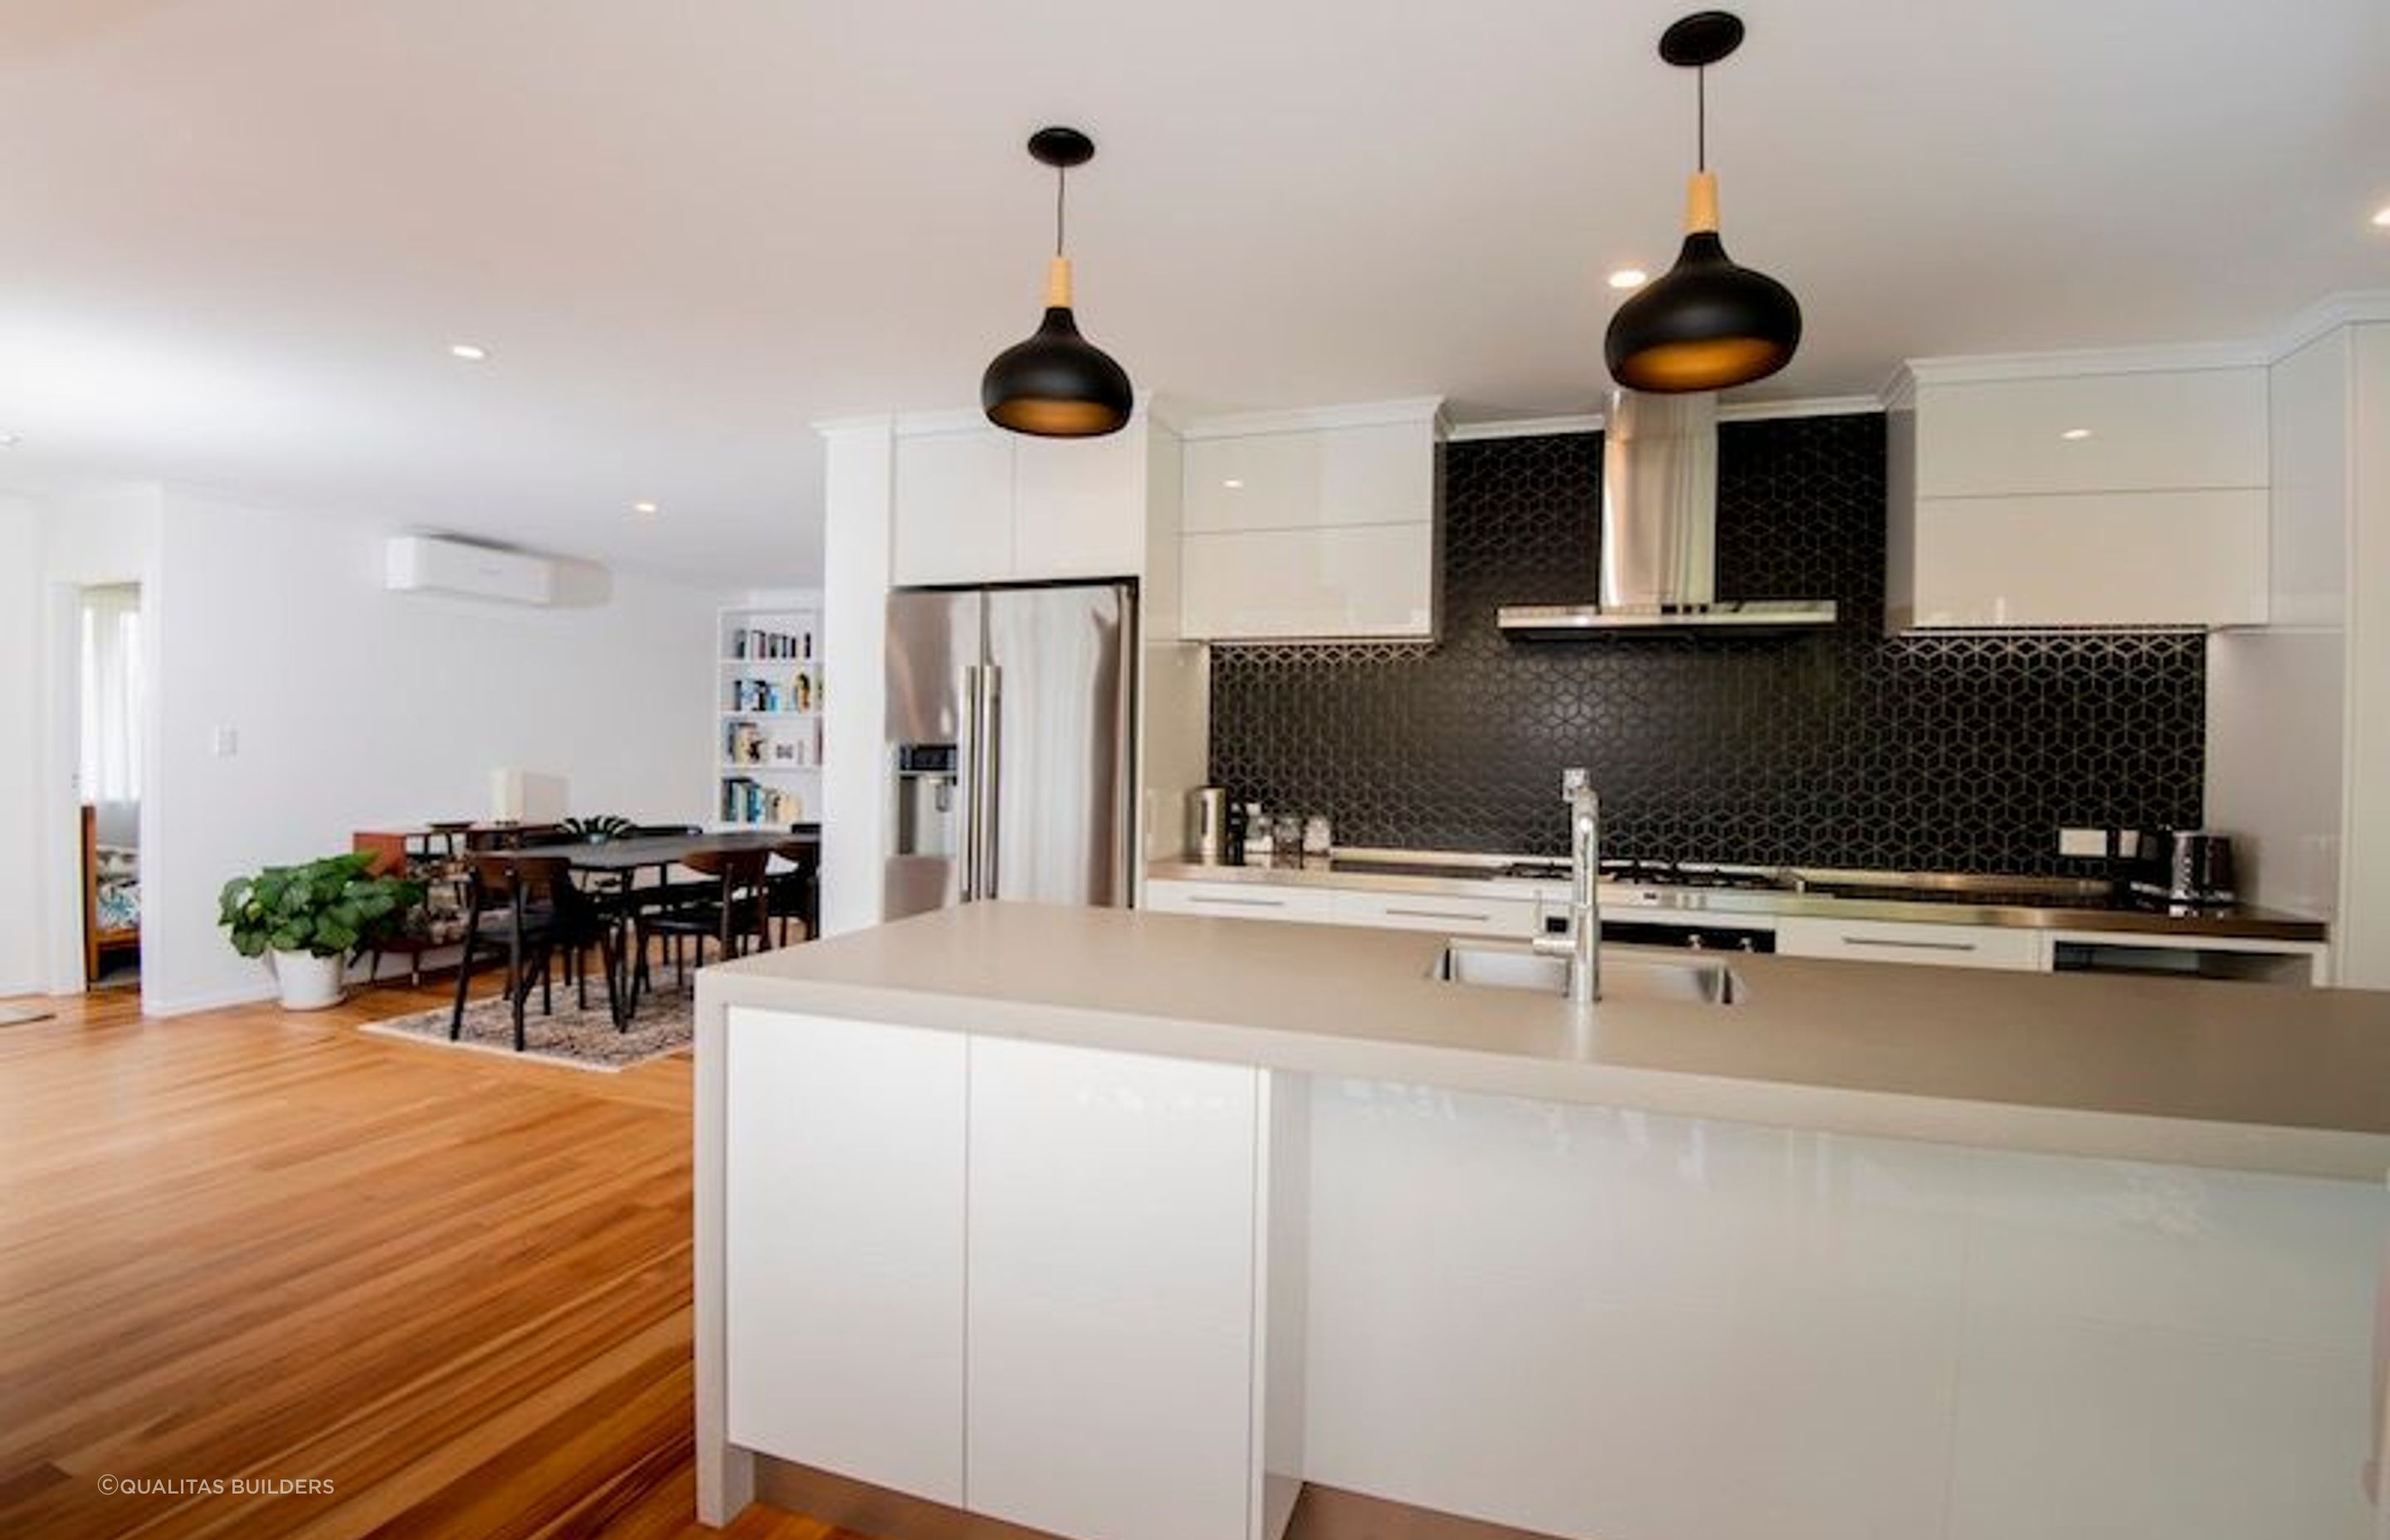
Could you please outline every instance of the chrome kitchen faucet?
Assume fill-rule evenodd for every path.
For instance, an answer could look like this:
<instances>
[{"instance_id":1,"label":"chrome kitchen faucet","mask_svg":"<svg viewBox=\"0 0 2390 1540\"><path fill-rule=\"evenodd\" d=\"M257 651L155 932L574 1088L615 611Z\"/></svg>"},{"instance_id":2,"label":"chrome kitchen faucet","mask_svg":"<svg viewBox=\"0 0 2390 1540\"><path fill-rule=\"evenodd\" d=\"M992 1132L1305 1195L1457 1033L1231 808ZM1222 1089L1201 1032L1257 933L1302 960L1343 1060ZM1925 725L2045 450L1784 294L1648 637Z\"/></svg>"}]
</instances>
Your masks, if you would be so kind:
<instances>
[{"instance_id":1,"label":"chrome kitchen faucet","mask_svg":"<svg viewBox=\"0 0 2390 1540\"><path fill-rule=\"evenodd\" d=\"M1568 995L1573 1003L1590 1006L1600 997L1599 934L1600 919L1596 890L1599 871L1600 803L1587 769L1572 766L1562 773L1562 799L1571 810L1571 866L1570 934L1566 937L1537 937L1533 945L1541 952L1565 954L1569 958Z\"/></svg>"}]
</instances>

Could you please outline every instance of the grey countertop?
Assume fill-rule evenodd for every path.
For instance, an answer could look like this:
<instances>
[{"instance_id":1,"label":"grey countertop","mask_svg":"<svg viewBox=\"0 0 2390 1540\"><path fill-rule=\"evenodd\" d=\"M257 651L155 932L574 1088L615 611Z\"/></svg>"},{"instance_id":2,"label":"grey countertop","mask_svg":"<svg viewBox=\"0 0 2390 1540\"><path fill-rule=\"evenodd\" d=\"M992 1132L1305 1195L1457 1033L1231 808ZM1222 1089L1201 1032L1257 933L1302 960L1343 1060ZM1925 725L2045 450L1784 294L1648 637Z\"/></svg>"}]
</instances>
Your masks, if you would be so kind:
<instances>
[{"instance_id":1,"label":"grey countertop","mask_svg":"<svg viewBox=\"0 0 2390 1540\"><path fill-rule=\"evenodd\" d=\"M1603 879L1599 902L1611 919L1632 918L1628 911L1709 924L1766 923L1782 916L1969 925L2318 943L2328 941L2328 926L2312 918L2243 905L2195 910L2085 902L2086 885L2010 879L1914 878L1910 881L1947 885L1950 897L1921 900L1867 893L1870 886L1889 890L1899 880L1891 874L1814 872L1787 868L1787 886L1756 890L1693 888ZM1399 851L1341 852L1332 861L1295 866L1211 866L1176 859L1150 863L1148 877L1168 879L1333 887L1342 889L1566 900L1566 882L1506 877L1501 869L1517 858ZM1788 884L1793 879L1837 888L1834 892L1802 891ZM2031 904L2016 902L2018 889L2042 888Z\"/></svg>"},{"instance_id":2,"label":"grey countertop","mask_svg":"<svg viewBox=\"0 0 2390 1540\"><path fill-rule=\"evenodd\" d=\"M1639 1108L1739 1122L2066 1154L2374 1180L2390 1172L2390 993L2231 985L2120 975L2011 973L1760 956L1735 958L1747 1000L1729 1007L1619 997L1584 1014L1556 996L1440 982L1430 976L1445 938L1425 933L1007 903L980 903L756 956L699 973L700 1010L764 1007L1557 1101Z\"/></svg>"}]
</instances>

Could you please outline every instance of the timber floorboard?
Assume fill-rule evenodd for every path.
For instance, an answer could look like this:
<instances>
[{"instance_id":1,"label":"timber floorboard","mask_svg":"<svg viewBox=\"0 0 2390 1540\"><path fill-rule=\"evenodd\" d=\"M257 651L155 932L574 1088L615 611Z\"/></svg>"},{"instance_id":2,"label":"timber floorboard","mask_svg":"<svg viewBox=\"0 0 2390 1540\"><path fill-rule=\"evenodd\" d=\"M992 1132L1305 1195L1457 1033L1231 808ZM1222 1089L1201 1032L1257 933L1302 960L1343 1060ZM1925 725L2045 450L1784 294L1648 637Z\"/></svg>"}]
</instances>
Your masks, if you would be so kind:
<instances>
[{"instance_id":1,"label":"timber floorboard","mask_svg":"<svg viewBox=\"0 0 2390 1540\"><path fill-rule=\"evenodd\" d=\"M446 1004L448 984L366 988L330 1011L289 1016L269 1004L148 1020L129 990L53 1001L55 1020L0 1029L0 1536L7 1540L344 1537L832 1540L825 1525L757 1507L721 1533L693 1521L690 1064L684 1055L607 1075L367 1036L358 1022ZM161 1495L108 1495L101 1478L225 1484ZM237 1480L329 1482L329 1494L241 1495Z\"/></svg>"}]
</instances>

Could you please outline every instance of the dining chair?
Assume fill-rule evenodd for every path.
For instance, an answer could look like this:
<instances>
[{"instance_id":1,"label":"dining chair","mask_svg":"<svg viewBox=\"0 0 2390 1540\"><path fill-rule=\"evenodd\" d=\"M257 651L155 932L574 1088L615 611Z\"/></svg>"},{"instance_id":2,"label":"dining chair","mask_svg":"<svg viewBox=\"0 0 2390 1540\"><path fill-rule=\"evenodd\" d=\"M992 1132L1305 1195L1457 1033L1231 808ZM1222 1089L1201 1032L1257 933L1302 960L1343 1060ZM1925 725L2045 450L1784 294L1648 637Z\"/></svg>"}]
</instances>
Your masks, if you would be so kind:
<instances>
[{"instance_id":1,"label":"dining chair","mask_svg":"<svg viewBox=\"0 0 2390 1540\"><path fill-rule=\"evenodd\" d=\"M790 839L772 846L772 854L790 864L789 870L771 875L769 881L771 912L778 926L777 945L790 945L789 927L793 923L798 929L797 941L807 941L819 933L819 839Z\"/></svg>"},{"instance_id":2,"label":"dining chair","mask_svg":"<svg viewBox=\"0 0 2390 1540\"><path fill-rule=\"evenodd\" d=\"M770 947L770 891L765 873L771 853L762 847L738 850L691 852L681 864L712 879L705 896L687 903L637 910L635 915L630 997L633 1011L649 981L649 958L653 940L668 939L674 943L679 987L687 988L688 969L677 968L680 942L690 943L697 966L703 967L705 942L713 941L722 960L743 955L751 939L759 950Z\"/></svg>"},{"instance_id":3,"label":"dining chair","mask_svg":"<svg viewBox=\"0 0 2390 1540\"><path fill-rule=\"evenodd\" d=\"M552 1014L552 964L560 952L569 956L594 942L602 951L609 1012L620 1032L628 1030L627 1009L617 982L620 975L612 924L597 903L574 885L567 859L494 851L467 857L469 880L467 918L450 1033L452 1041L460 1038L470 978L478 959L503 956L507 964L507 991L511 1008L515 1050L525 1050L527 1000L533 982L540 986L543 1014ZM587 1006L586 972L577 970L572 979L582 1008Z\"/></svg>"}]
</instances>

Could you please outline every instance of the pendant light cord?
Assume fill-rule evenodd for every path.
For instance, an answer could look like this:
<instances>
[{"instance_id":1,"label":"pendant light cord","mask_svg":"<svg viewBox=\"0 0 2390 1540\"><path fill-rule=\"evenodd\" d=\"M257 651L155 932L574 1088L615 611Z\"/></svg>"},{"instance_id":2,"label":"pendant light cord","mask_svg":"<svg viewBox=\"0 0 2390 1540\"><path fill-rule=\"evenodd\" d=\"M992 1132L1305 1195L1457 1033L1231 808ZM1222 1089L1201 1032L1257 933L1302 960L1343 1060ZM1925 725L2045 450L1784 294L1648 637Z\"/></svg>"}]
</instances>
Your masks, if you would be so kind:
<instances>
[{"instance_id":1,"label":"pendant light cord","mask_svg":"<svg viewBox=\"0 0 2390 1540\"><path fill-rule=\"evenodd\" d=\"M1706 67L1696 69L1697 85L1697 170L1706 171L1706 115L1705 94Z\"/></svg>"},{"instance_id":2,"label":"pendant light cord","mask_svg":"<svg viewBox=\"0 0 2390 1540\"><path fill-rule=\"evenodd\" d=\"M1067 172L1064 168L1057 167L1056 231L1055 254L1058 258L1064 254L1064 203L1067 182Z\"/></svg>"}]
</instances>

